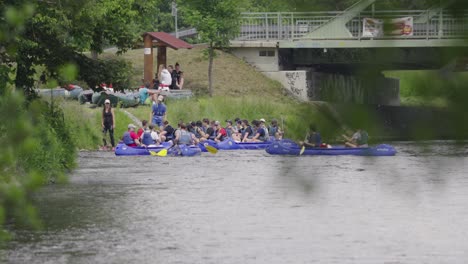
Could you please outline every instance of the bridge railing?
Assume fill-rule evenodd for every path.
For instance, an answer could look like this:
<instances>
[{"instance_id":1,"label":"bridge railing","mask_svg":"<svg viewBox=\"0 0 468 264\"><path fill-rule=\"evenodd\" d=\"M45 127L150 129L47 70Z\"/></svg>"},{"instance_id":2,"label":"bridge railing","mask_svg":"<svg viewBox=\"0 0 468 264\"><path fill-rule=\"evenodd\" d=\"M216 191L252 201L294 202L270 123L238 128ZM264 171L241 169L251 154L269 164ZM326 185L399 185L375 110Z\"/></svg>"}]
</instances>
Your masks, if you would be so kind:
<instances>
[{"instance_id":1,"label":"bridge railing","mask_svg":"<svg viewBox=\"0 0 468 264\"><path fill-rule=\"evenodd\" d=\"M305 36L331 19L344 13L342 12L272 12L270 13L242 13L240 33L236 40L248 41L285 40L298 39ZM366 11L361 13L346 24L347 28L352 35L350 39L360 40L362 37L363 23L363 18L389 19L407 17L413 17L413 36L398 36L378 37L381 38L399 38L423 39L452 38L466 37L468 33L468 12L456 17L446 11L429 12L428 10L412 10L410 11Z\"/></svg>"}]
</instances>

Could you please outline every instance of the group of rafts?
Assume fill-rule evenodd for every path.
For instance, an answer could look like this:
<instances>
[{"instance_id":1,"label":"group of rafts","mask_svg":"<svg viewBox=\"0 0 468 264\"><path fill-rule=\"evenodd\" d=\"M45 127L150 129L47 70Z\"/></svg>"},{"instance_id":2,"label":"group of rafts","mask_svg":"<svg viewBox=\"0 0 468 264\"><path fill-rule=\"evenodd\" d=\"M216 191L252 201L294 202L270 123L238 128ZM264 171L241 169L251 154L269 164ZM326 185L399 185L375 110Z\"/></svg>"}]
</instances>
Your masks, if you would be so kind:
<instances>
[{"instance_id":1,"label":"group of rafts","mask_svg":"<svg viewBox=\"0 0 468 264\"><path fill-rule=\"evenodd\" d=\"M336 146L321 148L305 148L300 146L290 139L276 140L272 139L265 142L237 142L229 138L221 142L217 143L215 141L209 140L199 144L190 146L186 145L174 145L170 142L165 142L158 146L138 147L130 147L121 142L117 146L114 153L119 156L147 155L160 156L194 156L199 155L203 152L208 152L215 155L219 150L266 150L267 153L274 155L347 155L370 156L392 156L396 154L395 148L391 145L383 144L372 147L360 148L362 147L353 148L342 146Z\"/></svg>"}]
</instances>

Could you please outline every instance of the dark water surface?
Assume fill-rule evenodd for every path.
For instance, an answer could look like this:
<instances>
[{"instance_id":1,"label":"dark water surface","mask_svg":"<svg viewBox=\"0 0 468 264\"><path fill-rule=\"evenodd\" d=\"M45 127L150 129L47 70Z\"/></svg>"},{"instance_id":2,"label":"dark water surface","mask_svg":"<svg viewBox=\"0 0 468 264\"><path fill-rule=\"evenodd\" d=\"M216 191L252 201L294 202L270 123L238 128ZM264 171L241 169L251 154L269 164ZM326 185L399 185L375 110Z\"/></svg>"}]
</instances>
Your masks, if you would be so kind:
<instances>
[{"instance_id":1,"label":"dark water surface","mask_svg":"<svg viewBox=\"0 0 468 264\"><path fill-rule=\"evenodd\" d=\"M205 153L200 157L189 158L155 157L115 157L112 153L92 152L81 152L78 169L71 174L69 184L47 186L35 198L44 221L45 229L39 232L15 231L16 236L7 249L1 251L1 258L8 263L393 263L468 263L468 156L466 148L435 141L436 147L426 148L410 143L396 143L399 153L394 157L321 156L283 157L271 156L262 151L243 151L219 152L215 155Z\"/></svg>"}]
</instances>

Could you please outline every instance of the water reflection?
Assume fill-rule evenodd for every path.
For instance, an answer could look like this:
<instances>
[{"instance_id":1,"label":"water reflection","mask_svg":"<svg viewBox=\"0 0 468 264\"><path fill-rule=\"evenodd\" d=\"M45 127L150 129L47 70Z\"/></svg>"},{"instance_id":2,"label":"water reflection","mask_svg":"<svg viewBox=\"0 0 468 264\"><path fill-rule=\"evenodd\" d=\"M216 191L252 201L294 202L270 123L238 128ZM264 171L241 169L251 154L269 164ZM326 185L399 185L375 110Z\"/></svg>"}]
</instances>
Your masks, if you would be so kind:
<instances>
[{"instance_id":1,"label":"water reflection","mask_svg":"<svg viewBox=\"0 0 468 264\"><path fill-rule=\"evenodd\" d=\"M467 230L464 225L468 217L468 197L467 156L464 148L440 141L427 152L414 143L397 143L398 156L392 157L315 156L291 157L270 156L262 151L233 151L191 158L116 157L108 153L80 152L80 168L74 172L68 185L54 185L46 188L35 197L47 228L41 232L17 231L9 249L1 251L8 263L346 263L463 263L468 257Z\"/></svg>"}]
</instances>

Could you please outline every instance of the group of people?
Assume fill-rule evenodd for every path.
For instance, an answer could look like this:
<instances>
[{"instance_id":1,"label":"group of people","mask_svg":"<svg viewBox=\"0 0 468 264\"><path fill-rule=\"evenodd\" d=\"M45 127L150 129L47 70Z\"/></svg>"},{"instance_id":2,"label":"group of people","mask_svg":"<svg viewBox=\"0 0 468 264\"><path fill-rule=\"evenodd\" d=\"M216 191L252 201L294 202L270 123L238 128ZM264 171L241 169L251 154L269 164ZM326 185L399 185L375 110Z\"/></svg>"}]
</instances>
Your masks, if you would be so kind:
<instances>
[{"instance_id":1,"label":"group of people","mask_svg":"<svg viewBox=\"0 0 468 264\"><path fill-rule=\"evenodd\" d=\"M164 90L162 91L173 90L179 90L183 89L184 81L184 77L183 73L180 68L180 64L176 62L175 67L172 65L167 66L163 64L159 65L158 72L153 80L153 89Z\"/></svg>"},{"instance_id":2,"label":"group of people","mask_svg":"<svg viewBox=\"0 0 468 264\"><path fill-rule=\"evenodd\" d=\"M153 80L152 84L149 82L144 83L144 85L139 88L140 104L146 104L148 98L151 98L153 102L157 102L155 98L159 95L161 91L178 90L183 89L184 81L184 76L182 71L181 71L179 63L175 63L175 68L170 64L166 69L166 66L162 64L159 67L158 72ZM154 91L149 92L151 88ZM151 96L157 96L154 98Z\"/></svg>"},{"instance_id":3,"label":"group of people","mask_svg":"<svg viewBox=\"0 0 468 264\"><path fill-rule=\"evenodd\" d=\"M369 138L368 134L364 129L358 128L352 135L351 137L345 134L340 135L344 138L343 144L347 147L355 148L360 147L368 147L368 138ZM310 125L309 130L307 133L304 141L300 141L299 144L301 147L314 148L320 148L329 147L331 146L323 142L320 134L314 125Z\"/></svg>"},{"instance_id":4,"label":"group of people","mask_svg":"<svg viewBox=\"0 0 468 264\"><path fill-rule=\"evenodd\" d=\"M248 120L237 118L233 121L227 119L224 126L218 121L205 118L201 121L194 121L186 123L180 121L176 129L171 126L167 120L153 119L151 125L145 120L142 121L142 127L136 131L136 127L133 123L128 125L128 131L124 133L122 139L125 144L129 146L156 146L163 142L171 141L175 144L181 144L192 145L209 140L220 142L227 138L231 138L237 142L261 142L266 141L273 137L277 139L282 139L283 133L276 120L272 120L269 126L266 125L265 119L253 120L251 126Z\"/></svg>"},{"instance_id":5,"label":"group of people","mask_svg":"<svg viewBox=\"0 0 468 264\"><path fill-rule=\"evenodd\" d=\"M167 109L164 103L164 96L156 93L151 96L152 100L151 113L150 117L151 123L145 120L142 121L142 127L136 131L137 127L133 124L128 124L128 131L124 133L122 139L124 143L130 146L156 146L163 142L171 141L175 144L183 144L190 145L209 140L220 142L227 138L231 138L236 142L262 142L270 140L272 138L279 140L283 138L284 133L276 119L271 120L269 125L266 124L266 120L262 118L251 122L245 119L226 120L224 126L218 121L205 118L202 120L185 123L180 121L176 129L171 126L166 118ZM111 106L110 101L106 98L102 114L103 142L105 147L107 144L106 137L109 132L112 149L113 151L115 147L114 133L115 123L115 115L114 110ZM348 147L368 147L368 135L366 130L358 129L351 137L343 134L344 144ZM328 145L322 142L321 136L313 124L311 125L304 141L299 142L299 146L310 147L327 147Z\"/></svg>"}]
</instances>

